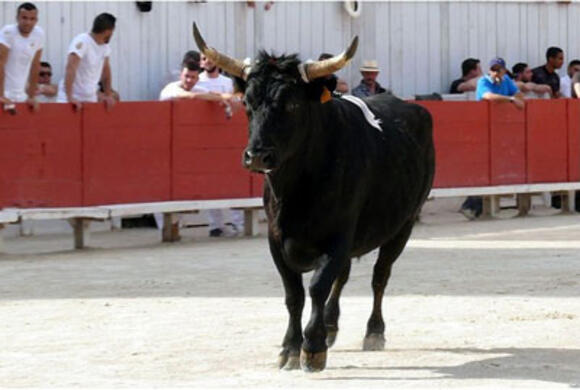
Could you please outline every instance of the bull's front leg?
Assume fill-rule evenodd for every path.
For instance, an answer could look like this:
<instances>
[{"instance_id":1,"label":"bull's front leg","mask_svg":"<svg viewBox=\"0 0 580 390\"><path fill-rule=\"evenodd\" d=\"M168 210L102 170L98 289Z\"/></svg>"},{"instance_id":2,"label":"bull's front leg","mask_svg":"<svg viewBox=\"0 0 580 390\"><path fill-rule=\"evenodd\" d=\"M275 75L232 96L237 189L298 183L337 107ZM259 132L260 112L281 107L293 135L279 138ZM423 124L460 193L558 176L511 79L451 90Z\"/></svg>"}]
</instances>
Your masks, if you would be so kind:
<instances>
[{"instance_id":1,"label":"bull's front leg","mask_svg":"<svg viewBox=\"0 0 580 390\"><path fill-rule=\"evenodd\" d=\"M270 250L275 264L282 279L285 292L285 300L289 316L288 326L282 344L282 349L279 355L278 362L279 369L292 370L300 368L300 349L303 341L301 320L305 297L301 274L290 269L285 263L282 256L278 242L271 237L269 237Z\"/></svg>"},{"instance_id":2,"label":"bull's front leg","mask_svg":"<svg viewBox=\"0 0 580 390\"><path fill-rule=\"evenodd\" d=\"M309 289L312 303L312 310L310 319L304 331L304 339L300 356L300 362L303 370L311 372L320 371L324 369L326 365L327 345L326 341L327 331L324 321L324 311L325 303L330 293L332 285L348 259L346 253L342 253L339 255L323 255L319 260L320 265L313 275Z\"/></svg>"}]
</instances>

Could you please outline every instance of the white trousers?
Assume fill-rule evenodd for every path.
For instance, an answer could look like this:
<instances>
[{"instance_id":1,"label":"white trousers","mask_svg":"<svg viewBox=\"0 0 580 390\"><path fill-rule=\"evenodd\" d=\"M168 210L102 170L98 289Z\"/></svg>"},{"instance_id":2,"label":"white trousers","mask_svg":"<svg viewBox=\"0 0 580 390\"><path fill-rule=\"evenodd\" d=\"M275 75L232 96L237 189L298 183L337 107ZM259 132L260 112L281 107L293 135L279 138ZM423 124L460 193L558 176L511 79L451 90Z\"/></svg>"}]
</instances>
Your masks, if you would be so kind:
<instances>
[{"instance_id":1,"label":"white trousers","mask_svg":"<svg viewBox=\"0 0 580 390\"><path fill-rule=\"evenodd\" d=\"M224 230L225 226L224 221L222 209L208 209L208 214L209 230L218 229L218 228ZM242 210L230 210L231 223L239 230L243 230L244 224L244 216Z\"/></svg>"}]
</instances>

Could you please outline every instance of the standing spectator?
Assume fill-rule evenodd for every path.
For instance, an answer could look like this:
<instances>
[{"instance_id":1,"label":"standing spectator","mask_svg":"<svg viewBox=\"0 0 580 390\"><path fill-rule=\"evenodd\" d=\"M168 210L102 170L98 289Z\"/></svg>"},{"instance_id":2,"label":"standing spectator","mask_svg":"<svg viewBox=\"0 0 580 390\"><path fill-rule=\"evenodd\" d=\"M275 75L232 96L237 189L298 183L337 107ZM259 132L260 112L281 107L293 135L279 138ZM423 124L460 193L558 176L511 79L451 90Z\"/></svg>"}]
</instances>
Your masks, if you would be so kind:
<instances>
[{"instance_id":1,"label":"standing spectator","mask_svg":"<svg viewBox=\"0 0 580 390\"><path fill-rule=\"evenodd\" d=\"M564 61L564 55L562 49L555 47L550 47L546 52L546 64L533 69L532 72L532 79L533 83L550 85L551 89L551 97L556 98L560 97L560 79L555 70L560 69Z\"/></svg>"},{"instance_id":2,"label":"standing spectator","mask_svg":"<svg viewBox=\"0 0 580 390\"><path fill-rule=\"evenodd\" d=\"M46 62L41 62L38 80L38 84L36 90L36 97L37 101L45 103L51 103L56 102L56 97L58 90L57 84L51 84L52 70L50 63Z\"/></svg>"},{"instance_id":3,"label":"standing spectator","mask_svg":"<svg viewBox=\"0 0 580 390\"><path fill-rule=\"evenodd\" d=\"M17 24L5 25L0 32L0 103L9 105L15 102L26 102L35 109L38 107L35 97L42 53L45 41L44 31L36 25L38 18L38 11L35 5L27 2L22 4L18 7L16 16Z\"/></svg>"},{"instance_id":4,"label":"standing spectator","mask_svg":"<svg viewBox=\"0 0 580 390\"><path fill-rule=\"evenodd\" d=\"M178 67L174 69L167 72L165 78L165 84L176 81L175 80L180 78L181 73L183 69L183 65L189 62L196 62L199 66L201 58L199 51L194 50L190 50L185 53Z\"/></svg>"},{"instance_id":5,"label":"standing spectator","mask_svg":"<svg viewBox=\"0 0 580 390\"><path fill-rule=\"evenodd\" d=\"M527 96L538 97L551 96L551 87L548 85L538 84L531 82L532 75L532 71L528 64L524 63L516 63L512 68L512 72L515 83L519 90Z\"/></svg>"},{"instance_id":6,"label":"standing spectator","mask_svg":"<svg viewBox=\"0 0 580 390\"><path fill-rule=\"evenodd\" d=\"M205 88L212 92L222 93L230 94L234 100L238 98L233 95L234 90L233 85L233 80L220 74L219 69L213 61L203 55L201 57L201 66L204 70L200 75L198 85ZM213 209L208 211L209 227L209 233L210 237L218 237L224 235L225 231L225 227L222 210L218 209ZM232 227L234 235L241 234L244 229L244 219L242 210L231 210ZM232 109L231 105L233 100L232 100L223 102L226 112L226 117L231 116Z\"/></svg>"},{"instance_id":7,"label":"standing spectator","mask_svg":"<svg viewBox=\"0 0 580 390\"><path fill-rule=\"evenodd\" d=\"M348 85L346 81L337 77L335 74L331 74L325 77L326 80L325 85L328 89L331 94L341 95L348 92ZM317 60L321 61L335 57L331 54L327 53L322 53Z\"/></svg>"},{"instance_id":8,"label":"standing spectator","mask_svg":"<svg viewBox=\"0 0 580 390\"><path fill-rule=\"evenodd\" d=\"M569 64L567 70L567 75L560 77L560 93L562 97L568 98L572 98L572 78L576 72L580 71L580 60L574 58Z\"/></svg>"},{"instance_id":9,"label":"standing spectator","mask_svg":"<svg viewBox=\"0 0 580 390\"><path fill-rule=\"evenodd\" d=\"M360 69L361 74L363 78L358 86L351 90L351 94L355 96L361 98L371 96L382 93L387 93L391 94L392 92L382 87L376 80L377 77L380 71L376 60L369 60L367 61L363 61L363 65Z\"/></svg>"},{"instance_id":10,"label":"standing spectator","mask_svg":"<svg viewBox=\"0 0 580 390\"><path fill-rule=\"evenodd\" d=\"M91 32L77 35L72 41L69 47L66 65L65 78L59 83L58 102L69 102L73 104L76 110L80 110L83 102L98 102L97 94L99 81L103 81L105 106L109 109L114 105L114 100L111 87L111 70L109 61L110 51L109 43L115 28L116 18L108 13L102 13L95 18Z\"/></svg>"},{"instance_id":11,"label":"standing spectator","mask_svg":"<svg viewBox=\"0 0 580 390\"><path fill-rule=\"evenodd\" d=\"M487 100L502 103L511 103L520 109L524 109L523 95L518 89L515 83L507 74L505 61L501 58L497 57L490 61L488 74L479 79L476 91L476 101ZM481 197L469 196L463 204L460 211L467 218L471 220L477 218L481 215L483 207L483 201Z\"/></svg>"},{"instance_id":12,"label":"standing spectator","mask_svg":"<svg viewBox=\"0 0 580 390\"><path fill-rule=\"evenodd\" d=\"M478 79L482 76L482 72L479 59L472 58L468 58L463 61L461 65L462 73L462 77L452 82L450 87L449 94L458 94L466 92L475 91L477 86Z\"/></svg>"}]
</instances>

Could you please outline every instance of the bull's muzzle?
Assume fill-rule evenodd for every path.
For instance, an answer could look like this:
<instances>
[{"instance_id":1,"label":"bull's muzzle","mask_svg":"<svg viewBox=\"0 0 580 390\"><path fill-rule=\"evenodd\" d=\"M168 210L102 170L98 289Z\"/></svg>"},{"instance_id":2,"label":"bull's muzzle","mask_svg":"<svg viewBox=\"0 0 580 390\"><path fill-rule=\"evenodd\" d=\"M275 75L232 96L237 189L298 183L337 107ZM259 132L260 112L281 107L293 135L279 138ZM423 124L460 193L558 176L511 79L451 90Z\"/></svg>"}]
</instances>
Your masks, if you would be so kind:
<instances>
[{"instance_id":1,"label":"bull's muzzle","mask_svg":"<svg viewBox=\"0 0 580 390\"><path fill-rule=\"evenodd\" d=\"M276 166L277 160L276 156L275 151L270 149L256 150L245 149L243 155L243 159L242 163L245 168L253 171L266 173L277 167Z\"/></svg>"}]
</instances>

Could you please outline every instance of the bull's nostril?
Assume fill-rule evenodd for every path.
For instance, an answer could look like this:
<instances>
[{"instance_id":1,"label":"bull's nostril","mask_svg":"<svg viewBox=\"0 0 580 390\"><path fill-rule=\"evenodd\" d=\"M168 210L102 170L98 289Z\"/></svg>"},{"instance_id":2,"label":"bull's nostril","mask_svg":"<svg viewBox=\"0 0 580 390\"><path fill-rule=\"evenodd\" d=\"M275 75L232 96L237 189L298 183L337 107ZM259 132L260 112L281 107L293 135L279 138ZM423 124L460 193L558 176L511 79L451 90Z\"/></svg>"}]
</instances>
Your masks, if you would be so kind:
<instances>
[{"instance_id":1,"label":"bull's nostril","mask_svg":"<svg viewBox=\"0 0 580 390\"><path fill-rule=\"evenodd\" d=\"M265 167L269 167L272 162L273 162L273 158L272 153L265 153L262 157L262 162Z\"/></svg>"}]
</instances>

